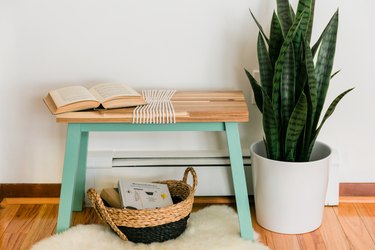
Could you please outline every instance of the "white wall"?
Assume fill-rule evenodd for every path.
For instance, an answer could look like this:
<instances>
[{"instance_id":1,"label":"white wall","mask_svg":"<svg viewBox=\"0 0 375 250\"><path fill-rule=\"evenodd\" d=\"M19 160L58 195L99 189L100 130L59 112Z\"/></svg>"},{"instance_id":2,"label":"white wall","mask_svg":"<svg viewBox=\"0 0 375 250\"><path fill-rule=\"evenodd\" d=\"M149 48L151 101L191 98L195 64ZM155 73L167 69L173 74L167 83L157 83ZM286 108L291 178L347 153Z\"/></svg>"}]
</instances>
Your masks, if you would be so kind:
<instances>
[{"instance_id":1,"label":"white wall","mask_svg":"<svg viewBox=\"0 0 375 250\"><path fill-rule=\"evenodd\" d=\"M82 84L87 86L104 81L126 82L137 88L212 89L228 88L243 89L248 97L250 89L243 72L244 66L250 70L257 68L255 45L258 27L251 20L248 8L252 9L266 28L274 6L274 0L191 0L187 1L169 0L66 0L62 1L38 0L33 1L19 0L12 1L0 0L0 103L2 108L0 138L0 183L37 183L60 182L66 131L65 124L56 124L42 102L42 98L49 90L71 84ZM375 2L363 0L357 1L322 1L317 1L316 30L315 39L336 9L340 8L340 27L335 68L343 70L333 81L329 97L330 101L341 91L352 86L356 87L355 91L345 98L321 134L320 139L330 144L339 151L341 158L341 181L354 182L375 182L375 167L371 157L374 144L372 129L375 124L375 116L371 104L375 89L371 75L375 53L372 46L375 35L370 25L373 21L372 11L375 7ZM175 134L165 139L165 134L157 134L150 138L138 134L126 135L110 134L93 134L90 140L90 150L105 149L153 149L157 147L163 149L213 148L222 147L222 137L216 134L188 133ZM250 105L251 122L241 127L242 146L247 146L254 141L261 138L260 116L255 107Z\"/></svg>"}]
</instances>

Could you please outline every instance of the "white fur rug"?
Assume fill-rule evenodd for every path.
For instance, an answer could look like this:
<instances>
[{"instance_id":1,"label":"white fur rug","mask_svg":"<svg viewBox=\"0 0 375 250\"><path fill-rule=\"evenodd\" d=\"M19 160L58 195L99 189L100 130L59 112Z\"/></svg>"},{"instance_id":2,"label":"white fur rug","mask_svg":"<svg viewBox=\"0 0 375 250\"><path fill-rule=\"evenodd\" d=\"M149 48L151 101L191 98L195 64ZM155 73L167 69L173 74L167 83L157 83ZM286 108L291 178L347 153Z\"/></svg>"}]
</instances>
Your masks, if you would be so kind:
<instances>
[{"instance_id":1,"label":"white fur rug","mask_svg":"<svg viewBox=\"0 0 375 250\"><path fill-rule=\"evenodd\" d=\"M261 244L256 242L241 239L239 232L238 219L237 215L231 207L220 205L213 205L191 214L186 230L179 238L161 243L143 244L137 244L121 240L116 234L112 232L108 226L95 224L89 225L79 225L71 228L63 233L52 236L39 242L32 247L32 250L67 250L83 250L87 249L94 250L110 250L114 249L137 250L183 250L187 249L200 250L253 250L264 250L268 248Z\"/></svg>"}]
</instances>

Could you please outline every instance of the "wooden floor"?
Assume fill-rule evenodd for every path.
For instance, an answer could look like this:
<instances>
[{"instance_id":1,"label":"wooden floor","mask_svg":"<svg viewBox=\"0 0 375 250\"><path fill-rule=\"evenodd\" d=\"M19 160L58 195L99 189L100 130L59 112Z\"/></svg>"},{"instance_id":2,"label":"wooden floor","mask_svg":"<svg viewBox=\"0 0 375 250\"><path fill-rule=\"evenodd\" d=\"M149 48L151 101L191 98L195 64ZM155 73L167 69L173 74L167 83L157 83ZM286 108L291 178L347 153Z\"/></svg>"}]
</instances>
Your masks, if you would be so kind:
<instances>
[{"instance_id":1,"label":"wooden floor","mask_svg":"<svg viewBox=\"0 0 375 250\"><path fill-rule=\"evenodd\" d=\"M343 203L336 207L326 207L324 213L323 225L315 231L307 234L295 235L284 235L271 232L261 228L256 222L253 216L253 228L259 233L261 241L272 249L291 250L304 249L332 249L343 250L347 249L370 250L375 249L375 203ZM0 210L0 250L29 249L32 244L53 234L55 230L58 208L58 204L14 204L10 203ZM85 208L83 212L73 214L73 224L101 223L92 208ZM194 208L195 211L207 205L197 204Z\"/></svg>"}]
</instances>

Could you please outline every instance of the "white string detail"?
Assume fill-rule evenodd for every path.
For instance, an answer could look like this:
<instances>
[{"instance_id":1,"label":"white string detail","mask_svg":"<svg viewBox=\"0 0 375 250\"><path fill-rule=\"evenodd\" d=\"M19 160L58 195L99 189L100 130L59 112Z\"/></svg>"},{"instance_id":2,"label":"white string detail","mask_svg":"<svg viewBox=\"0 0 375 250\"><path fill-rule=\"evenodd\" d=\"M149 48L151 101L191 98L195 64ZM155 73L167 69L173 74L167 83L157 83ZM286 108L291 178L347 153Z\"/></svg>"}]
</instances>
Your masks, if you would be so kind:
<instances>
[{"instance_id":1,"label":"white string detail","mask_svg":"<svg viewBox=\"0 0 375 250\"><path fill-rule=\"evenodd\" d=\"M137 106L133 111L133 123L142 124L157 124L172 123L176 123L175 111L172 104L171 100L176 90L142 90L142 94L147 104L145 105Z\"/></svg>"}]
</instances>

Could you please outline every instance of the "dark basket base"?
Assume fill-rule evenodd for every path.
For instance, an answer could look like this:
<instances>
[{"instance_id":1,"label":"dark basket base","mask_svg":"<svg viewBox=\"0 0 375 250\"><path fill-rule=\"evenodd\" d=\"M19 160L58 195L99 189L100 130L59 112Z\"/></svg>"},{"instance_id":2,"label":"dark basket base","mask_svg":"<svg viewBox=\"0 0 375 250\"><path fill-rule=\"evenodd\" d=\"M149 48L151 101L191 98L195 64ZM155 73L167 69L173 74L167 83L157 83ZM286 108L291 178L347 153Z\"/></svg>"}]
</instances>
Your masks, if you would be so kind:
<instances>
[{"instance_id":1,"label":"dark basket base","mask_svg":"<svg viewBox=\"0 0 375 250\"><path fill-rule=\"evenodd\" d=\"M188 216L178 221L152 227L140 228L134 228L123 226L118 226L121 232L122 232L127 236L128 240L137 243L143 243L148 244L154 242L161 242L177 238L179 236L185 231L189 214Z\"/></svg>"}]
</instances>

